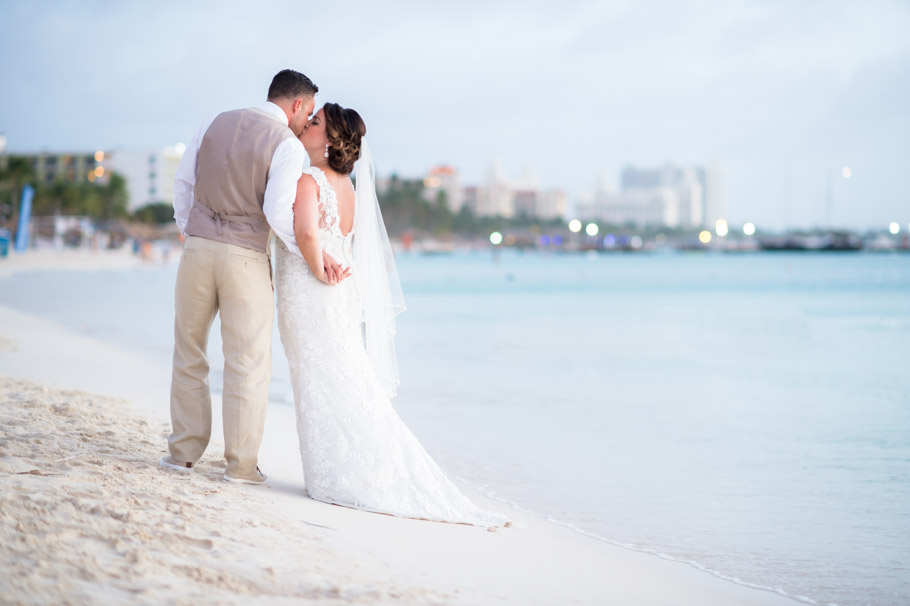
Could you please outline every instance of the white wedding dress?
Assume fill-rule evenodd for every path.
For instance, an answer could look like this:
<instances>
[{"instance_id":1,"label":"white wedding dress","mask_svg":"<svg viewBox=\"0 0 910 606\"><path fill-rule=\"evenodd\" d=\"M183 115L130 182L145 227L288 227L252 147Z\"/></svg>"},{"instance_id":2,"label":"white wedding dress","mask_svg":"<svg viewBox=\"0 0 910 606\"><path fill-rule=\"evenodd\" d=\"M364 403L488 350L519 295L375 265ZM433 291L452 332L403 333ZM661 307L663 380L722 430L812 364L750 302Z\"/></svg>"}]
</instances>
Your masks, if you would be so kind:
<instances>
[{"instance_id":1,"label":"white wedding dress","mask_svg":"<svg viewBox=\"0 0 910 606\"><path fill-rule=\"evenodd\" d=\"M342 265L352 267L352 276L335 286L328 286L312 275L304 259L276 239L278 321L280 336L289 362L297 416L297 424L306 490L311 499L397 516L476 525L491 528L505 525L509 519L500 513L481 510L459 492L400 419L375 374L365 348L360 323L362 309L358 275L352 253L353 232L345 235L340 230L336 193L319 168L304 170L318 183L321 218L319 236L323 249Z\"/></svg>"}]
</instances>

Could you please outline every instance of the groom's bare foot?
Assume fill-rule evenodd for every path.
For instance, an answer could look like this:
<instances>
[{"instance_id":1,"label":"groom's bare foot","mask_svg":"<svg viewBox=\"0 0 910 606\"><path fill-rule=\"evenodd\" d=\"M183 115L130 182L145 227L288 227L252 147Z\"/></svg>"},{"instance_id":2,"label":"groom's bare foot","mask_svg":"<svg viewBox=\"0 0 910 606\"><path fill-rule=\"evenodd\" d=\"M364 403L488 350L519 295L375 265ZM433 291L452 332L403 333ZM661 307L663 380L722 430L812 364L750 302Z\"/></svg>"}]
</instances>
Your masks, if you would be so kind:
<instances>
[{"instance_id":1,"label":"groom's bare foot","mask_svg":"<svg viewBox=\"0 0 910 606\"><path fill-rule=\"evenodd\" d=\"M243 484L254 485L261 485L266 484L267 476L261 472L261 471L257 466L255 475L251 477L233 477L225 473L223 477L224 481Z\"/></svg>"}]
</instances>

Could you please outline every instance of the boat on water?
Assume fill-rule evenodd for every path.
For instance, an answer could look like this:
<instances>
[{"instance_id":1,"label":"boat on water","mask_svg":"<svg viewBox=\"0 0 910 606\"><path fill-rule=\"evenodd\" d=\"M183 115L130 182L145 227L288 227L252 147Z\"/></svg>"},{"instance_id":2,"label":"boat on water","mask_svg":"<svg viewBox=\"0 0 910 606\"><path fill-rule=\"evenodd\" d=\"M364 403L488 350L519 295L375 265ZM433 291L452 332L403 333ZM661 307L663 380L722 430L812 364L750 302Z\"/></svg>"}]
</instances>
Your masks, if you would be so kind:
<instances>
[{"instance_id":1,"label":"boat on water","mask_svg":"<svg viewBox=\"0 0 910 606\"><path fill-rule=\"evenodd\" d=\"M453 242L445 242L432 239L425 239L418 243L415 248L419 254L426 256L431 256L450 255L454 253L456 249Z\"/></svg>"},{"instance_id":2,"label":"boat on water","mask_svg":"<svg viewBox=\"0 0 910 606\"><path fill-rule=\"evenodd\" d=\"M856 235L845 232L830 232L832 233L803 235L799 234L790 234L782 236L766 236L758 239L759 249L765 251L800 251L805 252L824 251L850 252L863 250L863 241Z\"/></svg>"}]
</instances>

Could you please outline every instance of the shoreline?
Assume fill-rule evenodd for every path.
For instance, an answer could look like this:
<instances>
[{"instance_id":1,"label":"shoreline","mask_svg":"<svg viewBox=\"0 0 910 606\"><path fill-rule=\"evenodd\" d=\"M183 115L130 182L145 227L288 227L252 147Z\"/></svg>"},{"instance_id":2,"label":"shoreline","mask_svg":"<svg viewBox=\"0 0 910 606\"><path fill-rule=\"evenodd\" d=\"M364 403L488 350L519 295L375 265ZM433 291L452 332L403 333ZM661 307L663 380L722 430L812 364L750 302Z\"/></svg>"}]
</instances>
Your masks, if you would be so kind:
<instances>
[{"instance_id":1,"label":"shoreline","mask_svg":"<svg viewBox=\"0 0 910 606\"><path fill-rule=\"evenodd\" d=\"M767 593L788 600L788 603L808 604L812 606L837 606L837 604L824 604L803 596L794 596L781 589L753 583L725 575L705 566L694 560L685 560L666 554L655 549L647 548L624 543L601 536L549 515L539 514L525 508L519 504L498 498L472 486L460 479L457 483L462 491L468 493L473 500L479 496L491 504L485 508L495 508L497 504L508 507L510 510L525 514L545 523L560 527L586 538L610 547L658 558L667 562L684 565L699 573L703 573L721 581L733 584L748 590L754 590Z\"/></svg>"},{"instance_id":2,"label":"shoreline","mask_svg":"<svg viewBox=\"0 0 910 606\"><path fill-rule=\"evenodd\" d=\"M369 597L362 593L298 596L307 599L410 603L498 604L599 603L605 598L618 603L655 604L792 604L795 600L765 588L756 589L697 570L694 566L616 544L521 511L511 512L516 526L489 534L482 529L401 519L325 505L303 497L292 407L270 407L261 461L272 482L271 488L240 489L209 478L199 488L233 501L236 492L246 501L231 504L256 515L266 512L289 520L295 535L316 528L335 528L321 539L329 543L326 558L333 561L326 578L368 588ZM130 401L119 415L129 420L142 415L166 426L169 369L157 367L111 344L74 334L50 321L0 307L0 373L70 390L76 388ZM156 458L135 463L153 478L173 479L173 475L156 469ZM502 503L469 489L468 495L484 508L502 509ZM215 439L203 459L213 465L220 461L220 446ZM215 416L213 435L219 435L219 400L213 397ZM246 549L261 552L271 547L254 540ZM166 452L166 441L158 435L158 457ZM396 581L386 586L375 579L390 576ZM352 565L359 576L345 576ZM247 598L249 594L239 593L233 599Z\"/></svg>"}]
</instances>

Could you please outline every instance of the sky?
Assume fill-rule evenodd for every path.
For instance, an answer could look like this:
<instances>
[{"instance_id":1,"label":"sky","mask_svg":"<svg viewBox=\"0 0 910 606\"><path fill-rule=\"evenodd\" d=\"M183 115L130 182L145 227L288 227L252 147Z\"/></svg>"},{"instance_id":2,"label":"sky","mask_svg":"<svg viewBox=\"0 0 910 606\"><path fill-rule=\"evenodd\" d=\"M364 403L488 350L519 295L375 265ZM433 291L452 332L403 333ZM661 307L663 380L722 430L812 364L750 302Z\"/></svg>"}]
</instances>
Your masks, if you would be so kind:
<instances>
[{"instance_id":1,"label":"sky","mask_svg":"<svg viewBox=\"0 0 910 606\"><path fill-rule=\"evenodd\" d=\"M855 228L884 228L893 220L910 229L910 1L725 0L509 2L324 2L159 0L153 3L2 0L0 8L0 130L7 138L6 152L151 149L188 141L201 123L221 111L262 103L273 74L287 66L305 73L320 87L316 105L333 100L363 115L379 173L419 178L440 162L455 166L465 184L482 183L495 160L513 180L531 169L543 189L564 189L572 202L605 179L618 189L624 166L712 165L720 168L728 221L774 229L828 224L827 197L830 189L832 225Z\"/></svg>"}]
</instances>

